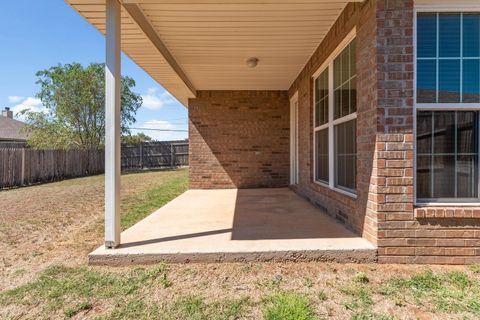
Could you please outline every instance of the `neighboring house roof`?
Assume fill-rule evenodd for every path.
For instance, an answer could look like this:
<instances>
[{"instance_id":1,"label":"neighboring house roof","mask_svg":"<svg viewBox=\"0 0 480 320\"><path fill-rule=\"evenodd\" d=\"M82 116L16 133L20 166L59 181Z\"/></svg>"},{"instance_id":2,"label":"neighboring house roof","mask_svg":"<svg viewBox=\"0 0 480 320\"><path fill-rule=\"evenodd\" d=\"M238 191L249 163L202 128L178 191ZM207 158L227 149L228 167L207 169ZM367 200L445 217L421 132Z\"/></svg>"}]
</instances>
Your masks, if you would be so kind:
<instances>
[{"instance_id":1,"label":"neighboring house roof","mask_svg":"<svg viewBox=\"0 0 480 320\"><path fill-rule=\"evenodd\" d=\"M9 140L24 141L28 139L28 135L25 131L26 124L20 121L3 116L0 115L0 140Z\"/></svg>"}]
</instances>

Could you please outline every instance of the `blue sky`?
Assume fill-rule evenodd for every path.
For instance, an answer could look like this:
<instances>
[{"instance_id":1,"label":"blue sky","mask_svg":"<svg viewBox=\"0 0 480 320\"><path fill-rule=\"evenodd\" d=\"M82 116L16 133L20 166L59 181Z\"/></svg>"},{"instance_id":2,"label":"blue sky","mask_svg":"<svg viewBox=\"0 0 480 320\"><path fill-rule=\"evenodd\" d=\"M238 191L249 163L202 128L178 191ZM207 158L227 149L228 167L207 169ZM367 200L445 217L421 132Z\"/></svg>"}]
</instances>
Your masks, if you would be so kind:
<instances>
[{"instance_id":1,"label":"blue sky","mask_svg":"<svg viewBox=\"0 0 480 320\"><path fill-rule=\"evenodd\" d=\"M72 9L61 0L17 0L3 2L0 14L0 44L0 108L10 107L17 111L27 107L33 110L41 110L41 103L35 96L39 89L36 80L35 73L39 70L48 68L59 63L64 63L78 62L84 65L94 62L103 62L105 53L103 36ZM187 129L187 109L166 92L164 88L155 81L127 57L122 54L122 74L130 76L136 80L135 92L141 94L144 99L144 105L137 113L137 122L134 127L159 128L181 130ZM183 139L187 137L187 132L171 132L167 133L149 130L144 132L158 140Z\"/></svg>"}]
</instances>

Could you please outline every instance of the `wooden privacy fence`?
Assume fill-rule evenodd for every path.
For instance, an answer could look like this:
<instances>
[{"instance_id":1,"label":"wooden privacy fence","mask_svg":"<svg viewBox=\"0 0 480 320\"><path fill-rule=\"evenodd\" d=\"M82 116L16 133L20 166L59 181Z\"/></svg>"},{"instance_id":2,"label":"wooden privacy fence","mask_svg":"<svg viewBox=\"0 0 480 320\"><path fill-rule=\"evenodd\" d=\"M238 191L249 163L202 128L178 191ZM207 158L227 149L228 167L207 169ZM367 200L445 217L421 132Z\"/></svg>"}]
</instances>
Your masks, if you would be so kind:
<instances>
[{"instance_id":1,"label":"wooden privacy fence","mask_svg":"<svg viewBox=\"0 0 480 320\"><path fill-rule=\"evenodd\" d=\"M188 141L161 141L159 142L146 142L133 145L122 145L121 160L123 170L131 170L148 169L184 166L188 165Z\"/></svg>"},{"instance_id":2,"label":"wooden privacy fence","mask_svg":"<svg viewBox=\"0 0 480 320\"><path fill-rule=\"evenodd\" d=\"M104 149L41 150L25 148L0 148L0 189L58 180L91 175L104 173ZM161 142L150 142L131 145L122 145L121 152L121 160L122 170L136 170L175 167L188 165L188 141L163 141Z\"/></svg>"},{"instance_id":3,"label":"wooden privacy fence","mask_svg":"<svg viewBox=\"0 0 480 320\"><path fill-rule=\"evenodd\" d=\"M76 150L39 150L24 148L10 148L8 149L0 149L0 188L5 188L32 184L34 183L52 181L76 177L99 174L104 172L104 149Z\"/></svg>"}]
</instances>

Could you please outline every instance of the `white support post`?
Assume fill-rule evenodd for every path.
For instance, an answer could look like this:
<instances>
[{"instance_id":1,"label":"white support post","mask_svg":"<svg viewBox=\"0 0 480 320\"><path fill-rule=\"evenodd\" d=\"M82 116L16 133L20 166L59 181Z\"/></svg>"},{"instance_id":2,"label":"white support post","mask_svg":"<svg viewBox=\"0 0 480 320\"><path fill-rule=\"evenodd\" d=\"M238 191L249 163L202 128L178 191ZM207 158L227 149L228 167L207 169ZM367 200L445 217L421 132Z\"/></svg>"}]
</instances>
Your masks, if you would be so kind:
<instances>
[{"instance_id":1,"label":"white support post","mask_svg":"<svg viewBox=\"0 0 480 320\"><path fill-rule=\"evenodd\" d=\"M120 243L120 139L120 130L121 66L120 56L121 8L118 0L106 0L106 57L105 80L105 110L106 114L105 119L105 190L105 248L116 248Z\"/></svg>"}]
</instances>

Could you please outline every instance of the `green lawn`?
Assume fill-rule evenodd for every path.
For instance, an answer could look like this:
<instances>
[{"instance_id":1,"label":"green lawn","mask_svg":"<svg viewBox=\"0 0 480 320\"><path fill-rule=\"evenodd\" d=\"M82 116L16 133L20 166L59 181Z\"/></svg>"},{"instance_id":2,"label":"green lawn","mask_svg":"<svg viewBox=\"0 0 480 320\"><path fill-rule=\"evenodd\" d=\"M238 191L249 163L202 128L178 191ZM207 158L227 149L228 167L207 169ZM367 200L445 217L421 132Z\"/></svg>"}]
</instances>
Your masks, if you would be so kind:
<instances>
[{"instance_id":1,"label":"green lawn","mask_svg":"<svg viewBox=\"0 0 480 320\"><path fill-rule=\"evenodd\" d=\"M452 271L435 273L429 270L404 277L392 277L373 283L365 273L346 269L340 272L335 282L320 286L303 278L303 285L292 289L288 283L296 279L276 280L269 284L256 283L256 289L261 295L248 291L228 297L223 297L223 293L218 292L219 297L203 297L201 288L193 284L194 278L190 273L199 267L188 269L183 266L181 274L192 281L192 288L185 287L184 280L178 278L179 274L173 271L177 265L161 265L149 267L135 267L119 270L112 270L82 266L69 268L58 265L50 267L40 273L36 279L26 284L4 292L0 296L0 305L4 307L16 307L22 310L29 310L26 318L71 318L76 316L103 319L254 319L258 317L268 320L308 320L333 318L340 319L411 319L404 316L414 309L422 310L427 316L436 314L453 319L480 319L480 280L477 266L464 271ZM396 309L395 313L376 310L378 305L386 305ZM252 270L257 265L250 265L242 271L246 278ZM326 313L320 311L323 304L331 306ZM224 286L235 286L234 282ZM176 289L177 284L181 290Z\"/></svg>"},{"instance_id":2,"label":"green lawn","mask_svg":"<svg viewBox=\"0 0 480 320\"><path fill-rule=\"evenodd\" d=\"M185 169L182 175L175 176L160 185L147 190L139 194L134 194L123 198L121 209L122 214L121 219L121 225L122 229L126 229L144 218L157 209L184 192L188 189L188 178Z\"/></svg>"}]
</instances>

